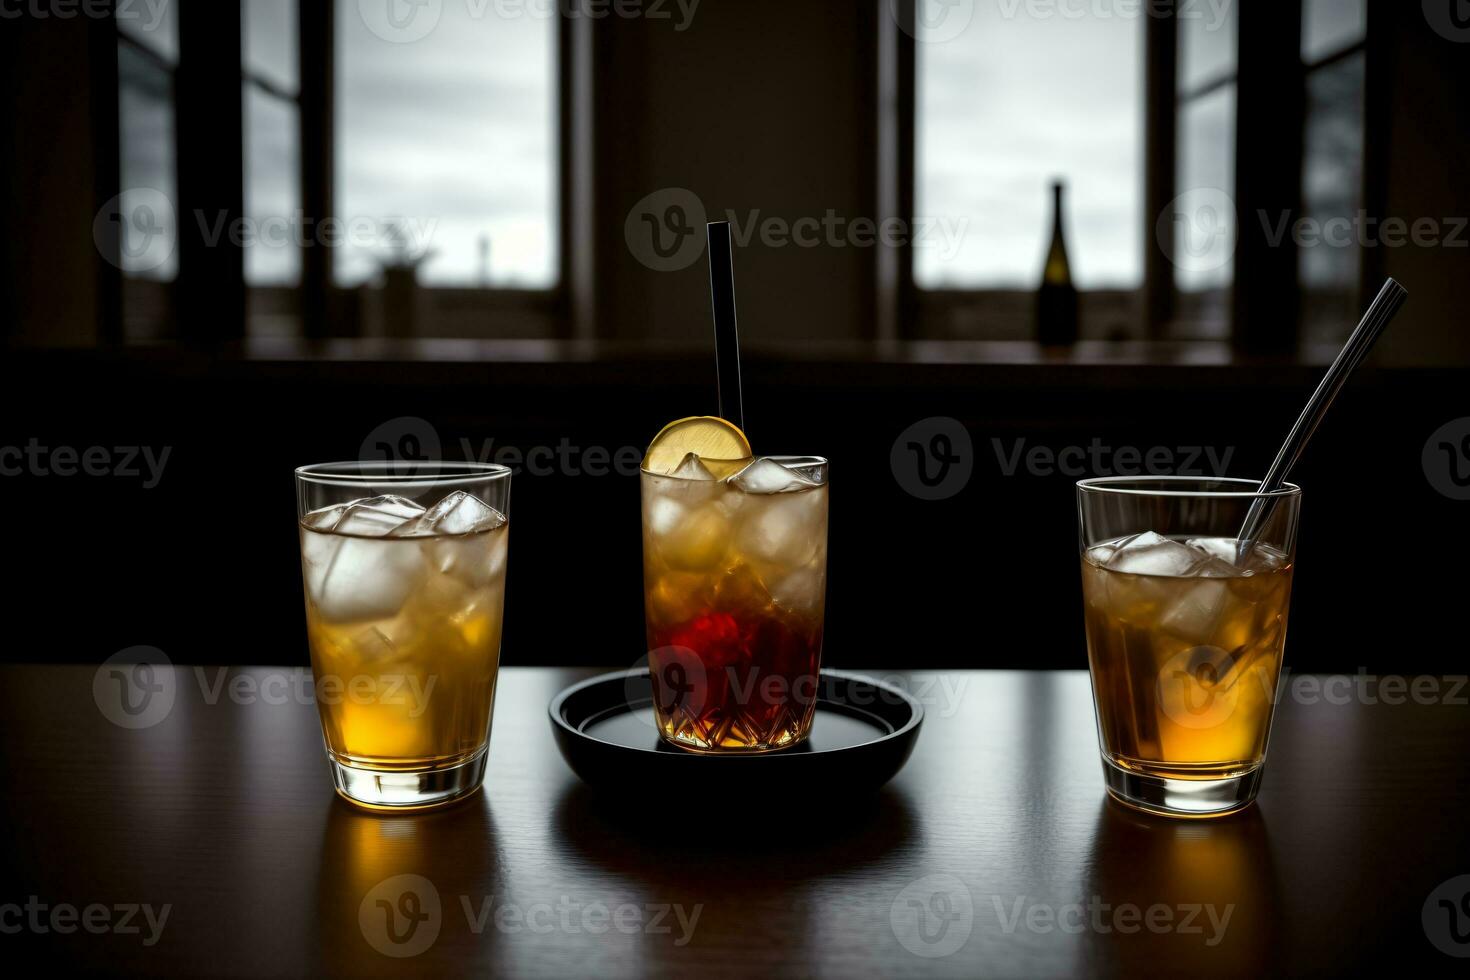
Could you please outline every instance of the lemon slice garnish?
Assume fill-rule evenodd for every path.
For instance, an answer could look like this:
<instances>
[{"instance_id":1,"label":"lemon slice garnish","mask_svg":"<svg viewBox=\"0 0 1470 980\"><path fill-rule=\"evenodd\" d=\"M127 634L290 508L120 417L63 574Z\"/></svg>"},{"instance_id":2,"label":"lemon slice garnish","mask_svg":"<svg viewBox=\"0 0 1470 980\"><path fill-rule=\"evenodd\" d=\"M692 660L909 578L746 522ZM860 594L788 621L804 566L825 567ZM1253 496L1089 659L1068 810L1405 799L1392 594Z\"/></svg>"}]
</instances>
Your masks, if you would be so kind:
<instances>
[{"instance_id":1,"label":"lemon slice garnish","mask_svg":"<svg viewBox=\"0 0 1470 980\"><path fill-rule=\"evenodd\" d=\"M736 426L722 418L703 416L682 419L665 426L651 442L642 464L644 470L663 475L673 474L689 453L694 453L703 460L717 476L734 467L736 462L748 461L752 455L752 450L743 432Z\"/></svg>"}]
</instances>

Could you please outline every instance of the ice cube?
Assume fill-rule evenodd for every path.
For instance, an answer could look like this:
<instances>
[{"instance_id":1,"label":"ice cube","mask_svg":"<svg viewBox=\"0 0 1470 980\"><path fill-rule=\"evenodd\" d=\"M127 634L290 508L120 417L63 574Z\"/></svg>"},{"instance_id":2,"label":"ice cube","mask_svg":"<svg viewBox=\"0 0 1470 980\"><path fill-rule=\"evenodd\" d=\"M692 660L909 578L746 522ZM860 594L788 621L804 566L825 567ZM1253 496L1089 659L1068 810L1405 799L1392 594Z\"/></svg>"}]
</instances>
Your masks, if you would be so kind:
<instances>
[{"instance_id":1,"label":"ice cube","mask_svg":"<svg viewBox=\"0 0 1470 980\"><path fill-rule=\"evenodd\" d=\"M686 510L679 502L666 496L657 496L650 501L648 512L647 525L651 533L656 536L672 534L682 520Z\"/></svg>"},{"instance_id":2,"label":"ice cube","mask_svg":"<svg viewBox=\"0 0 1470 980\"><path fill-rule=\"evenodd\" d=\"M1236 565L1238 542L1236 538L1215 537L1213 538L1190 538L1186 543L1192 547L1235 567L1237 576L1249 576L1264 571L1276 570L1286 564L1286 555L1268 545L1258 542L1240 565Z\"/></svg>"},{"instance_id":3,"label":"ice cube","mask_svg":"<svg viewBox=\"0 0 1470 980\"><path fill-rule=\"evenodd\" d=\"M712 569L723 560L728 550L730 537L728 516L715 500L696 507L682 507L672 501L655 501L651 511L651 523L654 528L654 540L659 554L671 568L689 571ZM677 512L670 510L668 505L678 508Z\"/></svg>"},{"instance_id":4,"label":"ice cube","mask_svg":"<svg viewBox=\"0 0 1470 980\"><path fill-rule=\"evenodd\" d=\"M815 610L822 601L825 593L825 577L814 567L803 567L781 578L773 584L769 584L769 591L773 600L789 610L807 612Z\"/></svg>"},{"instance_id":5,"label":"ice cube","mask_svg":"<svg viewBox=\"0 0 1470 980\"><path fill-rule=\"evenodd\" d=\"M1286 554L1270 546L1258 542L1246 560L1246 574L1252 575L1279 570L1289 564L1289 559Z\"/></svg>"},{"instance_id":6,"label":"ice cube","mask_svg":"<svg viewBox=\"0 0 1470 980\"><path fill-rule=\"evenodd\" d=\"M1131 574L1175 577L1186 576L1201 559L1201 553L1183 543L1170 539L1151 531L1146 531L1120 542L1116 550L1107 561L1106 567L1113 571Z\"/></svg>"},{"instance_id":7,"label":"ice cube","mask_svg":"<svg viewBox=\"0 0 1470 980\"><path fill-rule=\"evenodd\" d=\"M1203 558L1190 570L1189 577L1208 578L1236 578L1241 576L1242 570L1229 561L1211 555Z\"/></svg>"},{"instance_id":8,"label":"ice cube","mask_svg":"<svg viewBox=\"0 0 1470 980\"><path fill-rule=\"evenodd\" d=\"M314 600L322 593L324 581L338 550L345 538L329 533L319 533L304 530L300 533L303 575L308 593ZM335 517L322 522L329 528L335 521ZM338 511L345 510L345 506L331 509Z\"/></svg>"},{"instance_id":9,"label":"ice cube","mask_svg":"<svg viewBox=\"0 0 1470 980\"><path fill-rule=\"evenodd\" d=\"M346 507L332 528L336 533L370 537L384 537L418 518L425 513L424 509L413 501L394 495L384 495L353 502Z\"/></svg>"},{"instance_id":10,"label":"ice cube","mask_svg":"<svg viewBox=\"0 0 1470 980\"><path fill-rule=\"evenodd\" d=\"M715 603L718 608L758 611L769 606L772 600L768 587L761 577L749 565L741 563L731 568L728 573L719 579L715 586ZM732 657L740 657L741 644L731 643L728 648Z\"/></svg>"},{"instance_id":11,"label":"ice cube","mask_svg":"<svg viewBox=\"0 0 1470 980\"><path fill-rule=\"evenodd\" d=\"M458 535L487 531L507 522L503 514L466 491L455 491L436 503L411 524L404 524L395 536Z\"/></svg>"},{"instance_id":12,"label":"ice cube","mask_svg":"<svg viewBox=\"0 0 1470 980\"><path fill-rule=\"evenodd\" d=\"M302 518L302 523L315 529L329 531L333 529L347 508L347 504L337 504L317 509L309 513Z\"/></svg>"},{"instance_id":13,"label":"ice cube","mask_svg":"<svg viewBox=\"0 0 1470 980\"><path fill-rule=\"evenodd\" d=\"M688 622L706 607L711 586L709 577L702 574L670 571L659 575L646 589L646 609L651 620L666 625Z\"/></svg>"},{"instance_id":14,"label":"ice cube","mask_svg":"<svg viewBox=\"0 0 1470 980\"><path fill-rule=\"evenodd\" d=\"M389 618L395 615L427 576L428 568L421 551L414 543L391 538L381 539L332 535L336 547L319 570L309 568L314 556L309 544L303 549L309 569L307 579L309 594L323 618L337 622L346 622ZM304 538L329 537L305 530Z\"/></svg>"},{"instance_id":15,"label":"ice cube","mask_svg":"<svg viewBox=\"0 0 1470 980\"><path fill-rule=\"evenodd\" d=\"M377 667L383 667L385 661L396 659L403 655L403 651L411 648L416 633L408 623L396 620L392 622L370 626L351 637L354 652Z\"/></svg>"},{"instance_id":16,"label":"ice cube","mask_svg":"<svg viewBox=\"0 0 1470 980\"><path fill-rule=\"evenodd\" d=\"M803 490L819 485L770 458L758 458L729 478L729 483L750 494L771 494Z\"/></svg>"},{"instance_id":17,"label":"ice cube","mask_svg":"<svg viewBox=\"0 0 1470 980\"><path fill-rule=\"evenodd\" d=\"M742 554L753 560L793 568L811 562L825 540L825 495L792 493L748 500L740 514L736 545Z\"/></svg>"},{"instance_id":18,"label":"ice cube","mask_svg":"<svg viewBox=\"0 0 1470 980\"><path fill-rule=\"evenodd\" d=\"M1188 538L1185 544L1219 560L1233 565L1236 552L1236 540L1232 538L1216 537Z\"/></svg>"},{"instance_id":19,"label":"ice cube","mask_svg":"<svg viewBox=\"0 0 1470 980\"><path fill-rule=\"evenodd\" d=\"M1214 636L1232 601L1232 595L1226 583L1218 578L1204 578L1193 584L1180 583L1172 587L1166 600L1169 604L1159 617L1160 628L1169 633L1199 643L1208 643Z\"/></svg>"},{"instance_id":20,"label":"ice cube","mask_svg":"<svg viewBox=\"0 0 1470 980\"><path fill-rule=\"evenodd\" d=\"M471 588L480 589L489 585L503 572L508 546L508 533L502 532L496 534L465 536L433 536L421 543L433 568L442 574L452 576Z\"/></svg>"},{"instance_id":21,"label":"ice cube","mask_svg":"<svg viewBox=\"0 0 1470 980\"><path fill-rule=\"evenodd\" d=\"M1263 568L1274 569L1281 568L1288 564L1289 559L1287 554L1271 546L1258 543L1252 555L1252 564Z\"/></svg>"},{"instance_id":22,"label":"ice cube","mask_svg":"<svg viewBox=\"0 0 1470 980\"><path fill-rule=\"evenodd\" d=\"M689 480L712 481L716 479L715 475L696 453L690 452L684 458L680 464L671 474L674 478Z\"/></svg>"}]
</instances>

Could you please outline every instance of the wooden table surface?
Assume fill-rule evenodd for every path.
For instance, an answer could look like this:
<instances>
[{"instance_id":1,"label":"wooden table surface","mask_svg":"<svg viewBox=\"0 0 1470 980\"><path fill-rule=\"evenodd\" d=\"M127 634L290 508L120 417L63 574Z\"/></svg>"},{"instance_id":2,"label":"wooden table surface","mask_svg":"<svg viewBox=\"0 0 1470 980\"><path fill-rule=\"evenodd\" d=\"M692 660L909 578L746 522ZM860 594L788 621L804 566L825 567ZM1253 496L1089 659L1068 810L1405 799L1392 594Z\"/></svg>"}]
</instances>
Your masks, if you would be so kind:
<instances>
[{"instance_id":1,"label":"wooden table surface","mask_svg":"<svg viewBox=\"0 0 1470 980\"><path fill-rule=\"evenodd\" d=\"M688 803L675 785L658 799L595 797L573 778L551 742L546 702L585 670L509 669L502 674L485 792L452 808L414 816L371 816L331 793L315 712L296 669L172 670L172 708L147 728L120 728L90 666L24 666L0 670L0 740L7 828L0 866L0 950L37 952L57 967L156 974L413 975L473 972L512 976L992 976L1329 974L1389 961L1427 973L1461 972L1470 949L1470 914L1460 914L1470 872L1465 754L1470 743L1469 691L1448 679L1429 697L1397 699L1353 678L1313 698L1310 677L1281 705L1259 805L1224 821L1174 821L1144 817L1105 801L1085 673L965 672L895 674L928 704L923 732L908 767L873 800L799 808L769 797Z\"/></svg>"}]
</instances>

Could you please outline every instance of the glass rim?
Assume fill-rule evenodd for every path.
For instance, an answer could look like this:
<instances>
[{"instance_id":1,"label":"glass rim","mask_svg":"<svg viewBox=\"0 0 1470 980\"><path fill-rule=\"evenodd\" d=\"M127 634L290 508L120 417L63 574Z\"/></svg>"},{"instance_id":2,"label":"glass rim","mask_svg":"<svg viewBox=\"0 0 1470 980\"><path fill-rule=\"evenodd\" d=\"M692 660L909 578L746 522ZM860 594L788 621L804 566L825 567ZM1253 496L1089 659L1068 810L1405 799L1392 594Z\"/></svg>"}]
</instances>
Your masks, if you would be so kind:
<instances>
[{"instance_id":1,"label":"glass rim","mask_svg":"<svg viewBox=\"0 0 1470 980\"><path fill-rule=\"evenodd\" d=\"M1165 475L1136 475L1086 478L1075 483L1079 492L1152 497L1181 497L1243 499L1278 499L1301 496L1301 486L1287 482L1276 490L1264 493L1259 491L1260 481L1245 478ZM1242 489L1209 489L1206 484L1237 486ZM1167 484L1177 484L1181 489L1170 489ZM1151 483L1165 486L1148 487L1141 485ZM1193 489L1184 489L1193 483Z\"/></svg>"},{"instance_id":2,"label":"glass rim","mask_svg":"<svg viewBox=\"0 0 1470 980\"><path fill-rule=\"evenodd\" d=\"M412 461L362 461L358 460L309 464L297 467L294 472L298 481L322 486L357 487L385 485L399 487L438 487L460 485L478 485L511 478L512 470L502 464L438 460Z\"/></svg>"},{"instance_id":3,"label":"glass rim","mask_svg":"<svg viewBox=\"0 0 1470 980\"><path fill-rule=\"evenodd\" d=\"M759 459L769 459L789 468L794 466L826 468L830 466L829 460L823 457L811 455L793 455L773 454L769 455L748 457L753 462ZM667 479L678 480L682 482L702 482L691 478L674 476L673 474L656 473L640 465L640 474ZM709 457L712 462L736 462L732 460ZM820 485L827 485L824 480Z\"/></svg>"}]
</instances>

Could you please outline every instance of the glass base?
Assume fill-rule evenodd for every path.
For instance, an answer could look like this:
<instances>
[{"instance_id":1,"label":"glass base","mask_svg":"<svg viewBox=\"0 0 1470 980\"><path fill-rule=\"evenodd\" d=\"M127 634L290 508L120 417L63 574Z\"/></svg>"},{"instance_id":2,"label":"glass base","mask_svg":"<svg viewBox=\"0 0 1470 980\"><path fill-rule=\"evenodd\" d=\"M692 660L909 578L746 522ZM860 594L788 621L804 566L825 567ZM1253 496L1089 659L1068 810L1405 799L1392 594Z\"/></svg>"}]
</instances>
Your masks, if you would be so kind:
<instances>
[{"instance_id":1,"label":"glass base","mask_svg":"<svg viewBox=\"0 0 1470 980\"><path fill-rule=\"evenodd\" d=\"M756 755L783 752L803 745L807 739L807 733L778 744L762 743L754 743L747 745L725 746L714 746L704 742L661 733L665 743L692 754L711 755Z\"/></svg>"},{"instance_id":2,"label":"glass base","mask_svg":"<svg viewBox=\"0 0 1470 980\"><path fill-rule=\"evenodd\" d=\"M1147 775L1123 769L1106 758L1102 758L1106 787L1112 797L1125 805L1151 813L1176 817L1216 817L1236 812L1250 805L1256 797L1262 771L1259 765L1246 773L1221 779L1181 779Z\"/></svg>"},{"instance_id":3,"label":"glass base","mask_svg":"<svg viewBox=\"0 0 1470 980\"><path fill-rule=\"evenodd\" d=\"M344 765L332 756L328 756L335 788L340 795L356 804L377 810L400 811L436 807L472 794L482 786L489 752L485 747L471 760L452 767L419 772L374 770Z\"/></svg>"}]
</instances>

